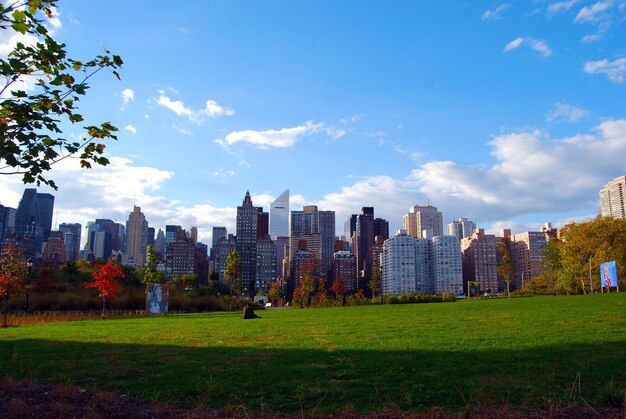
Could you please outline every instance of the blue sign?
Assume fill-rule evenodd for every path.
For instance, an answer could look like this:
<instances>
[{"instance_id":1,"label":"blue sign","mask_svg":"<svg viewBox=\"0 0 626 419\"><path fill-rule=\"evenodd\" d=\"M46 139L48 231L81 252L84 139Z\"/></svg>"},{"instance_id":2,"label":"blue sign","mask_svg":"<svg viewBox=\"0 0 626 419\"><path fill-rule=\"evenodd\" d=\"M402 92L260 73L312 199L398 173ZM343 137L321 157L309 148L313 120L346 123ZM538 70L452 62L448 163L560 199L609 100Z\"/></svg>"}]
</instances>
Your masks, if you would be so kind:
<instances>
[{"instance_id":1,"label":"blue sign","mask_svg":"<svg viewBox=\"0 0 626 419\"><path fill-rule=\"evenodd\" d=\"M614 261L606 262L600 264L600 271L601 281L602 287L607 288L616 287L618 286L617 269L615 260Z\"/></svg>"}]
</instances>

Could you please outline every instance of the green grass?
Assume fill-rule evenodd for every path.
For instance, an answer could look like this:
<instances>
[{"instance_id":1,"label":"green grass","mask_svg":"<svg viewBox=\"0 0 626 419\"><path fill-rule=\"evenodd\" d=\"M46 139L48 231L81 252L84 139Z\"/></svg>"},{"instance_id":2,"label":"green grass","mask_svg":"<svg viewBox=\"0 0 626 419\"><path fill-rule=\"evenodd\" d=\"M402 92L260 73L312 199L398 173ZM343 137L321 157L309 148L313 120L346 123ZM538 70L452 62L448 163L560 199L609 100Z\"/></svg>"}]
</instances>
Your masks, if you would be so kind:
<instances>
[{"instance_id":1,"label":"green grass","mask_svg":"<svg viewBox=\"0 0 626 419\"><path fill-rule=\"evenodd\" d=\"M509 405L519 407L545 407L549 405L589 404L598 406L622 401L626 382L626 293L605 295L558 297L540 296L509 299L491 299L440 304L394 305L260 311L261 319L243 321L238 313L216 313L43 324L0 329L0 375L49 382L63 382L186 406L204 405L219 408L243 406L254 411L322 414L332 412L428 411L433 405L457 412L484 405Z\"/></svg>"}]
</instances>

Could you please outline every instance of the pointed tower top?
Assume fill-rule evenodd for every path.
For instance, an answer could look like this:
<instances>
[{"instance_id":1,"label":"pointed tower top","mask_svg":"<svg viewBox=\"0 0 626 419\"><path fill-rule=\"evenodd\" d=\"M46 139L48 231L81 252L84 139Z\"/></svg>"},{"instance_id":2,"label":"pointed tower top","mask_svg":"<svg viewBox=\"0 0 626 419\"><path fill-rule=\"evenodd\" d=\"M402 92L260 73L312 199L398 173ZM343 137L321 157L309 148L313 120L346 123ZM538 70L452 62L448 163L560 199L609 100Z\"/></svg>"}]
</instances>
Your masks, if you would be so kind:
<instances>
[{"instance_id":1,"label":"pointed tower top","mask_svg":"<svg viewBox=\"0 0 626 419\"><path fill-rule=\"evenodd\" d=\"M248 204L252 205L252 202L249 191L246 191L246 194L243 201L243 205Z\"/></svg>"}]
</instances>

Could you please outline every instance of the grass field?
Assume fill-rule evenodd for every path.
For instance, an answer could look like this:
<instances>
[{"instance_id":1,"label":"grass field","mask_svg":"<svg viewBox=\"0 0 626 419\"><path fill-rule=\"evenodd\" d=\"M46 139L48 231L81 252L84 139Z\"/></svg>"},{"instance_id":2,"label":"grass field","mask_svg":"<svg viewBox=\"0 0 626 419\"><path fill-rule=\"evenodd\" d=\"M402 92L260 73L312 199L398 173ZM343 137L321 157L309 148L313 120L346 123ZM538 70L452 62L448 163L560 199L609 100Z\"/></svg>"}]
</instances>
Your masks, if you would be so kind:
<instances>
[{"instance_id":1,"label":"grass field","mask_svg":"<svg viewBox=\"0 0 626 419\"><path fill-rule=\"evenodd\" d=\"M0 329L0 374L4 377L66 383L185 406L207 406L219 408L242 406L257 412L273 412L322 414L332 412L428 411L434 405L450 411L465 411L479 405L538 407L586 404L597 406L623 403L626 380L626 293L608 295L504 298L450 303L272 310L258 312L260 319L242 321L239 313L215 313L43 324Z\"/></svg>"}]
</instances>

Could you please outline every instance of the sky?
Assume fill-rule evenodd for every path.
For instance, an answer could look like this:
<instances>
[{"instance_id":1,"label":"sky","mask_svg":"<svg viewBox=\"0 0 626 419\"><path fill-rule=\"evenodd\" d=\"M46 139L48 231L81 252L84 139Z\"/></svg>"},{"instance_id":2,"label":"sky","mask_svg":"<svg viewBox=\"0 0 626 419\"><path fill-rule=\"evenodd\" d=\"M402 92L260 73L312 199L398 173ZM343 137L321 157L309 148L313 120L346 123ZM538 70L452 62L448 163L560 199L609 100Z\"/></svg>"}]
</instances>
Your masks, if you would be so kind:
<instances>
[{"instance_id":1,"label":"sky","mask_svg":"<svg viewBox=\"0 0 626 419\"><path fill-rule=\"evenodd\" d=\"M492 233L510 227L514 233L537 229L547 221L558 227L570 221L592 218L599 209L599 190L609 181L626 173L626 0L584 1L396 1L332 0L135 2L61 0L49 26L75 59L87 59L101 53L104 47L123 58L120 81L111 74L98 73L79 106L86 125L108 121L120 128L117 141L107 141L108 167L81 170L77 161L63 161L49 173L59 189L38 188L55 196L54 224L108 218L124 223L135 204L141 207L150 225L158 229L170 224L199 227L199 239L209 243L213 226L224 226L234 234L236 209L249 189L254 204L268 210L270 202L288 187L293 211L307 205L336 211L337 235L343 234L343 221L366 205L375 207L375 215L389 220L391 233L402 226L402 217L412 205L433 205L443 212L444 224L465 216ZM25 187L18 176L0 176L0 204L16 208ZM0 37L0 54L5 54L13 38L4 30ZM83 124L63 127L66 136L80 137Z\"/></svg>"}]
</instances>

